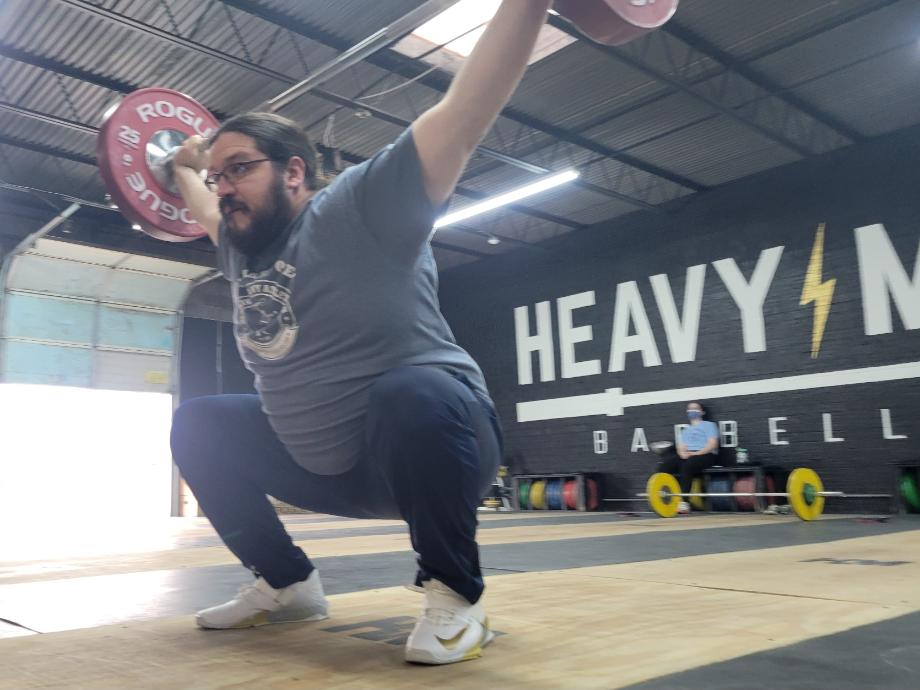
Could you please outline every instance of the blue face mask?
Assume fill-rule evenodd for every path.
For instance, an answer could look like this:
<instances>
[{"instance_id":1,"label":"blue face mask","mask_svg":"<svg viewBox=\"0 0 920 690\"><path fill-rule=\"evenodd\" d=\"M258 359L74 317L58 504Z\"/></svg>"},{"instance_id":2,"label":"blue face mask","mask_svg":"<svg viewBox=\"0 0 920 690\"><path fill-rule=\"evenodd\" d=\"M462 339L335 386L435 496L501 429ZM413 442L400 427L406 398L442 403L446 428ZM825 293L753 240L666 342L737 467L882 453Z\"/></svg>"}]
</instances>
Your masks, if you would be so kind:
<instances>
[{"instance_id":1,"label":"blue face mask","mask_svg":"<svg viewBox=\"0 0 920 690\"><path fill-rule=\"evenodd\" d=\"M701 411L693 410L687 410L687 416L690 421L695 421L701 419L702 415Z\"/></svg>"}]
</instances>

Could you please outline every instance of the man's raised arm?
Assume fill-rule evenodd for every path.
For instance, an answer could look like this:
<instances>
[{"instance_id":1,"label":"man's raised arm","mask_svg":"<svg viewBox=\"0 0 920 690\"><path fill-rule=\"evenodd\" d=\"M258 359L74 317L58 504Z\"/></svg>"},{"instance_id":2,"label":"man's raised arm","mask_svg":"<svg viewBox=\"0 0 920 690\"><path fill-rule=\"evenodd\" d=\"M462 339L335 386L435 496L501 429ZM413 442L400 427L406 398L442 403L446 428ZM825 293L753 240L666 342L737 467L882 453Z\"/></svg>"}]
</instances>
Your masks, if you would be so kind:
<instances>
[{"instance_id":1,"label":"man's raised arm","mask_svg":"<svg viewBox=\"0 0 920 690\"><path fill-rule=\"evenodd\" d=\"M412 126L412 132L422 167L425 189L432 204L436 207L444 203L451 195L472 153L488 132L521 80L553 0L505 0L441 101L418 118Z\"/></svg>"}]
</instances>

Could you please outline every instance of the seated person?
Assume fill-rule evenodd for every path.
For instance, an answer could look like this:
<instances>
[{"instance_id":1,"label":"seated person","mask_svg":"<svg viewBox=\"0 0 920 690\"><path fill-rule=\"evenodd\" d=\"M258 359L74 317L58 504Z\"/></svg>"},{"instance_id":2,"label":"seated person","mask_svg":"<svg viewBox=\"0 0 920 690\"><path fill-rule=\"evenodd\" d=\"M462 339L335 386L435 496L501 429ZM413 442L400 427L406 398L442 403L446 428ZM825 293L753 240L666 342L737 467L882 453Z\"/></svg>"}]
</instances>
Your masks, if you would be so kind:
<instances>
[{"instance_id":1,"label":"seated person","mask_svg":"<svg viewBox=\"0 0 920 690\"><path fill-rule=\"evenodd\" d=\"M683 493L690 493L693 478L702 474L705 469L711 467L715 462L719 445L719 433L716 423L704 419L706 413L703 405L696 400L687 404L687 416L690 424L682 430L677 448L662 453L662 458L657 471L675 475L678 479ZM685 514L691 512L688 501L680 500L679 512Z\"/></svg>"}]
</instances>

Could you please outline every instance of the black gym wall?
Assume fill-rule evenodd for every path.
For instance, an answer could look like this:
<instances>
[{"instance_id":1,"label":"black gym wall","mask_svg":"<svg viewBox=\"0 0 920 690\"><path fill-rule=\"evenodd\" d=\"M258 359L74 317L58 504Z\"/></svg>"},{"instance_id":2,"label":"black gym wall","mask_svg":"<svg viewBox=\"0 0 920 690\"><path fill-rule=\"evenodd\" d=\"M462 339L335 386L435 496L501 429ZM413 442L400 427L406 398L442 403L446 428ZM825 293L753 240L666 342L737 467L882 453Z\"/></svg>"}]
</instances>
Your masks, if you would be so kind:
<instances>
[{"instance_id":1,"label":"black gym wall","mask_svg":"<svg viewBox=\"0 0 920 690\"><path fill-rule=\"evenodd\" d=\"M664 216L640 213L565 236L542 252L523 250L449 271L442 276L441 305L459 341L480 362L506 428L506 459L517 473L589 471L605 473L607 496L626 496L642 489L657 460L641 443L674 439L674 425L685 422L685 401L702 397L715 421L736 422L738 445L749 450L752 461L791 467L805 465L816 469L829 487L843 491L891 492L895 478L894 461L920 460L920 391L917 376L920 345L920 129L914 129L764 173L698 196ZM518 421L517 404L602 393L619 388L625 396L623 414L614 414L617 391L586 401L596 406L579 410L572 400L545 403L543 412L524 406L538 421ZM691 289L690 307L699 304L698 340L693 348L693 309L683 311L689 266L695 280L703 279L699 302ZM750 394L729 398L723 391L673 392L678 389L737 383ZM537 310L551 316L551 330L539 329ZM727 284L732 284L745 308L746 324ZM725 448L721 456L726 463L734 462L734 448ZM824 373L826 378L792 379L788 377ZM515 309L524 323L516 339ZM820 226L824 228L823 252L816 242ZM648 391L646 401L628 397ZM526 365L518 370L519 347ZM568 323L560 333L560 312ZM827 316L822 338L818 322ZM829 381L848 385L816 387ZM759 261L759 281L751 278ZM539 333L541 342L524 340Z\"/></svg>"},{"instance_id":2,"label":"black gym wall","mask_svg":"<svg viewBox=\"0 0 920 690\"><path fill-rule=\"evenodd\" d=\"M231 323L206 319L185 317L183 321L182 344L180 358L179 401L201 396L237 393L255 393L252 374L245 368L238 352Z\"/></svg>"},{"instance_id":3,"label":"black gym wall","mask_svg":"<svg viewBox=\"0 0 920 690\"><path fill-rule=\"evenodd\" d=\"M233 310L230 285L221 275L214 275L200 282L190 293L184 307L182 342L180 357L179 396L180 402L195 397L231 393L255 393L253 376L244 366L236 345L232 327Z\"/></svg>"}]
</instances>

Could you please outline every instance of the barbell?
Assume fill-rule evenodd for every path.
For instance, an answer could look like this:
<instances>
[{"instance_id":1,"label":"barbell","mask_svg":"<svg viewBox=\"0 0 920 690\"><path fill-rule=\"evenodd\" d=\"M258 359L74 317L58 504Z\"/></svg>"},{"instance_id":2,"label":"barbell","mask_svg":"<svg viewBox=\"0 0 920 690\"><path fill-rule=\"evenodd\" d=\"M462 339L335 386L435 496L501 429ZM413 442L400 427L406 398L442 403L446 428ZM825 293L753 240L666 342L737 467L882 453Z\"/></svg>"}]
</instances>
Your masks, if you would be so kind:
<instances>
[{"instance_id":1,"label":"barbell","mask_svg":"<svg viewBox=\"0 0 920 690\"><path fill-rule=\"evenodd\" d=\"M723 493L689 492L682 492L678 480L673 475L661 472L653 474L648 480L646 493L637 494L637 497L646 498L653 511L662 517L673 517L678 514L680 499L690 497L788 497L790 506L795 514L804 521L816 520L823 512L826 498L866 498L870 499L891 498L891 494L853 494L837 491L826 491L819 475L811 468L796 468L790 474L787 484L786 492L727 492Z\"/></svg>"},{"instance_id":2,"label":"barbell","mask_svg":"<svg viewBox=\"0 0 920 690\"><path fill-rule=\"evenodd\" d=\"M174 182L172 160L175 151L189 137L197 135L205 139L218 130L219 122L205 107L187 95L170 89L155 87L134 91L107 110L97 139L97 156L100 172L112 202L128 220L153 237L172 242L192 241L205 235L206 231L191 215ZM610 45L621 45L661 26L672 17L680 0L556 0L556 10L593 40ZM370 37L327 65L318 69L307 79L266 104L273 112L306 92L308 83L314 86L361 58L375 46L382 47L407 31L394 29L391 33L384 31L380 42L369 44Z\"/></svg>"}]
</instances>

